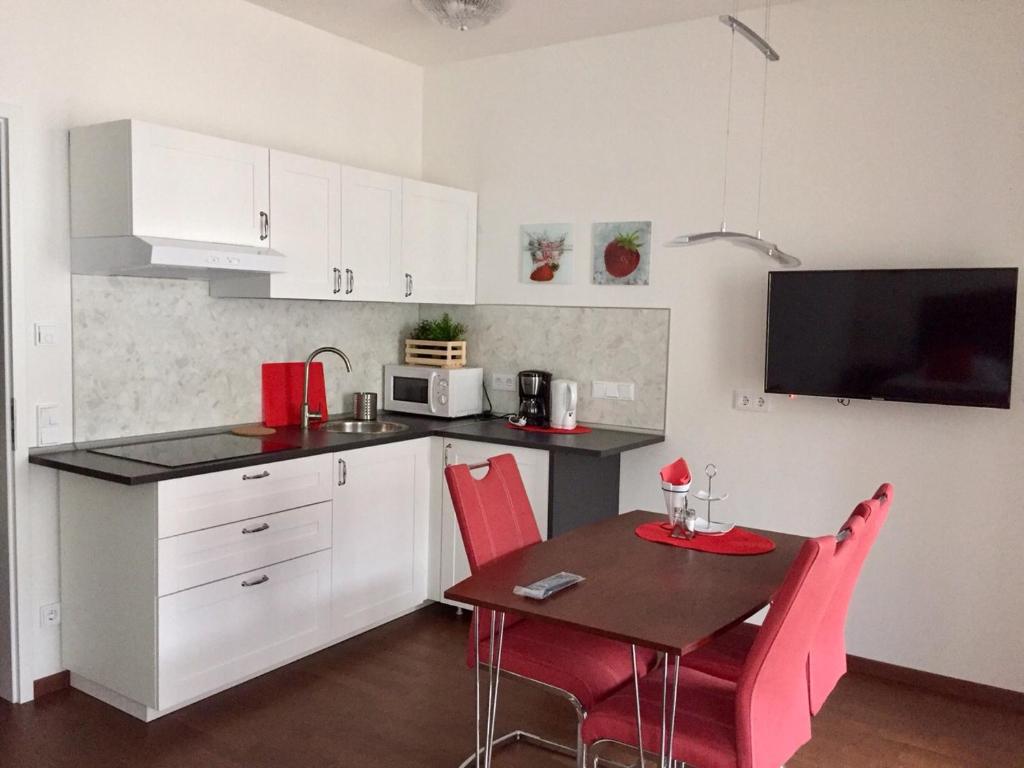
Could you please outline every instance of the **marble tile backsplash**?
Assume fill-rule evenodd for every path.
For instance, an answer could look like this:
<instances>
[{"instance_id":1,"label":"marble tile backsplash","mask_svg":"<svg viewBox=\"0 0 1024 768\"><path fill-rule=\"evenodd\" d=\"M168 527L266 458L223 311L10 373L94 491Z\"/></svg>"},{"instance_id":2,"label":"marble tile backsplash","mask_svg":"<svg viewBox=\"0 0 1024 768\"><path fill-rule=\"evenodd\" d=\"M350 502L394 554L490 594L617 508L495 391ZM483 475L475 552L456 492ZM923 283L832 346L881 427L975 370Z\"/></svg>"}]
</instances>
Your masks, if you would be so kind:
<instances>
[{"instance_id":1,"label":"marble tile backsplash","mask_svg":"<svg viewBox=\"0 0 1024 768\"><path fill-rule=\"evenodd\" d=\"M403 340L419 317L436 317L446 310L468 326L469 364L484 367L486 376L538 367L580 382L579 420L599 424L661 429L664 425L669 323L669 310L488 305L467 307L373 303L210 298L204 281L85 276L75 275L72 284L73 323L74 439L81 442L261 420L261 363L302 359L318 345L340 346L350 357L354 371L349 375L335 358L325 357L329 407L334 413L350 410L352 391L382 391L382 365L401 361ZM635 382L637 398L632 402L590 399L590 384L593 379ZM519 401L515 393L490 391L495 411L514 411Z\"/></svg>"},{"instance_id":2,"label":"marble tile backsplash","mask_svg":"<svg viewBox=\"0 0 1024 768\"><path fill-rule=\"evenodd\" d=\"M435 318L446 311L467 326L468 358L470 366L483 366L495 412L510 412L518 407L518 395L514 392L496 392L490 385L491 373L513 373L532 368L550 371L557 378L573 379L579 383L578 419L583 422L607 425L657 429L664 429L669 335L669 309L555 307L508 305L448 306L421 305L421 317ZM636 383L636 399L630 402L590 398L593 380Z\"/></svg>"},{"instance_id":3,"label":"marble tile backsplash","mask_svg":"<svg viewBox=\"0 0 1024 768\"><path fill-rule=\"evenodd\" d=\"M77 442L261 420L261 363L269 361L301 360L319 345L335 345L348 353L354 370L348 375L337 358L324 357L330 411L350 411L352 391L382 391L382 365L400 361L402 339L419 318L417 305L210 298L206 281L83 276L75 275L72 286L73 324L74 433Z\"/></svg>"}]
</instances>

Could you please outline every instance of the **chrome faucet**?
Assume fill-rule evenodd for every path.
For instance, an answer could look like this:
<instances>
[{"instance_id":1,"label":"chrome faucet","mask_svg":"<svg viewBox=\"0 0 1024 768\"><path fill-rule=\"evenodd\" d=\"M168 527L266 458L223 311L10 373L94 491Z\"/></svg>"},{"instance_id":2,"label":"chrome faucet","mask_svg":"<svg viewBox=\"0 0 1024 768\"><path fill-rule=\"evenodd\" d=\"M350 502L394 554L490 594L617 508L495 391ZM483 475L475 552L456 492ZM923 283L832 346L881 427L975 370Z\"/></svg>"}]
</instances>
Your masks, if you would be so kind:
<instances>
[{"instance_id":1,"label":"chrome faucet","mask_svg":"<svg viewBox=\"0 0 1024 768\"><path fill-rule=\"evenodd\" d=\"M325 346L314 350L305 361L303 385L303 396L301 408L301 426L303 430L308 430L311 419L323 420L327 418L327 413L311 412L309 406L309 378L310 366L316 357L323 353L329 352L335 354L341 358L348 372L352 371L351 364L346 354L336 347Z\"/></svg>"}]
</instances>

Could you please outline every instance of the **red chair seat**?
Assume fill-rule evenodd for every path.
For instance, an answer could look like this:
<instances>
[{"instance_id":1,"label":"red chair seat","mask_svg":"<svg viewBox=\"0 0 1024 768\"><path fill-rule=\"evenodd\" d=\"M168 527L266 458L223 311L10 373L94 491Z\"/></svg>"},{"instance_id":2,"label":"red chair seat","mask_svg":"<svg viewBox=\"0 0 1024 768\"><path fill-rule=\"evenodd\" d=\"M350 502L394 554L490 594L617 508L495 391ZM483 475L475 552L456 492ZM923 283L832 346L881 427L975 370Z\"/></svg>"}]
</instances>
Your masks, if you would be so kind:
<instances>
[{"instance_id":1,"label":"red chair seat","mask_svg":"<svg viewBox=\"0 0 1024 768\"><path fill-rule=\"evenodd\" d=\"M682 657L681 664L686 667L726 680L734 682L738 680L745 662L759 630L758 626L747 623L742 623L736 627L716 638L713 643Z\"/></svg>"},{"instance_id":2,"label":"red chair seat","mask_svg":"<svg viewBox=\"0 0 1024 768\"><path fill-rule=\"evenodd\" d=\"M632 678L632 660L629 646L620 642L549 623L523 618L510 626L506 623L502 644L501 669L570 692L588 710ZM656 652L637 647L638 670L642 676L656 663ZM485 662L490 658L490 638L480 642L480 659Z\"/></svg>"},{"instance_id":3,"label":"red chair seat","mask_svg":"<svg viewBox=\"0 0 1024 768\"><path fill-rule=\"evenodd\" d=\"M673 755L675 759L704 768L736 768L738 761L736 749L735 705L736 687L734 683L692 669L680 668ZM590 714L583 726L584 741L591 742L597 739L611 739L627 744L636 745L636 715L634 689L631 683L611 696ZM643 738L645 750L656 754L660 751L662 704L662 670L658 669L644 677L640 683L641 714L644 725ZM672 674L669 670L669 697L672 690Z\"/></svg>"}]
</instances>

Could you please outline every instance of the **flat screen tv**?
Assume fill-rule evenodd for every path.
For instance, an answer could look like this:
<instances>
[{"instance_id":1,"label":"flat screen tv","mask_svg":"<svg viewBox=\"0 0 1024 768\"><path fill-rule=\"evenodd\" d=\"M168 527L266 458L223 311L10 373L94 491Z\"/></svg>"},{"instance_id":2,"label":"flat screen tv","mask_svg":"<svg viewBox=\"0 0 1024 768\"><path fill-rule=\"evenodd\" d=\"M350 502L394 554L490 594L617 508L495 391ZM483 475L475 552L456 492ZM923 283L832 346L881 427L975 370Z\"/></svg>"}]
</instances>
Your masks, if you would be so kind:
<instances>
[{"instance_id":1,"label":"flat screen tv","mask_svg":"<svg viewBox=\"0 0 1024 768\"><path fill-rule=\"evenodd\" d=\"M1001 408L1010 407L1018 270L1014 268L970 268L962 269L920 269L771 272L769 278L765 378L765 392L829 397L885 400Z\"/></svg>"}]
</instances>

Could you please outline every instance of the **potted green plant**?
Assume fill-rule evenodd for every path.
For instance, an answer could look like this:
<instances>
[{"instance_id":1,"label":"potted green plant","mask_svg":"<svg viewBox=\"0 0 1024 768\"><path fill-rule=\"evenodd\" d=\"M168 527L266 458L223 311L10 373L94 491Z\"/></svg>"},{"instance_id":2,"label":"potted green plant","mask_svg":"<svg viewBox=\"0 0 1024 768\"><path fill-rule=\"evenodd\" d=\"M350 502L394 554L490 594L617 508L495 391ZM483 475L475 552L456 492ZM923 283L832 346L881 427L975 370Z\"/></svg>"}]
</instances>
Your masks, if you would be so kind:
<instances>
[{"instance_id":1,"label":"potted green plant","mask_svg":"<svg viewBox=\"0 0 1024 768\"><path fill-rule=\"evenodd\" d=\"M466 330L464 325L453 320L446 311L441 317L433 320L423 319L415 326L410 337L405 341L405 363L412 365L426 365L447 368L465 367L467 358L467 345L464 339Z\"/></svg>"}]
</instances>

